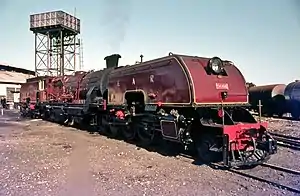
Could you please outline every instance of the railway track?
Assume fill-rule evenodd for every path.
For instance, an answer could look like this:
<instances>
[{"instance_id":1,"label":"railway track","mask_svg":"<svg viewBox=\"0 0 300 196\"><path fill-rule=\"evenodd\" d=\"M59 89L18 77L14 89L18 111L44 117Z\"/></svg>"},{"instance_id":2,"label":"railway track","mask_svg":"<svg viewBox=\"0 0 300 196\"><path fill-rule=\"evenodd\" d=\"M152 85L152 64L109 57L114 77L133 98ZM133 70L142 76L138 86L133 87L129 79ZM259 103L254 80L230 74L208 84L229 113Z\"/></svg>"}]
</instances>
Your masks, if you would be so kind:
<instances>
[{"instance_id":1,"label":"railway track","mask_svg":"<svg viewBox=\"0 0 300 196\"><path fill-rule=\"evenodd\" d=\"M264 163L259 166L261 166L266 167L280 171L286 172L292 174L299 175L300 177L300 171L287 168L271 164L268 163Z\"/></svg>"},{"instance_id":2,"label":"railway track","mask_svg":"<svg viewBox=\"0 0 300 196\"><path fill-rule=\"evenodd\" d=\"M300 150L300 138L295 137L281 134L276 133L272 132L270 132L270 136L271 134L276 141L277 139L277 144L280 146L286 147L294 150Z\"/></svg>"},{"instance_id":3,"label":"railway track","mask_svg":"<svg viewBox=\"0 0 300 196\"><path fill-rule=\"evenodd\" d=\"M248 173L235 169L229 169L230 172L243 176L249 178L262 182L269 184L275 187L289 191L295 193L300 194L300 189L295 188L290 186L279 183L272 180L261 177L257 175ZM287 168L270 164L265 163L265 164L260 165L263 167L266 167L271 169L284 172L295 175L300 176L300 171L294 170Z\"/></svg>"},{"instance_id":4,"label":"railway track","mask_svg":"<svg viewBox=\"0 0 300 196\"><path fill-rule=\"evenodd\" d=\"M299 189L286 185L283 184L257 175L249 173L252 170L248 170L248 173L244 171L238 169L232 168L230 168L226 170L244 177L250 178L257 181L269 184L275 187L289 191L295 193L300 194L300 189ZM258 166L259 167L263 167L271 169L275 171L280 171L288 174L298 176L300 179L300 171L288 168L275 165L267 163L264 163ZM181 153L180 152L179 156L185 159L192 159L193 157L189 155ZM210 165L214 168L225 168L221 165L217 164L212 164Z\"/></svg>"},{"instance_id":5,"label":"railway track","mask_svg":"<svg viewBox=\"0 0 300 196\"><path fill-rule=\"evenodd\" d=\"M261 117L266 119L270 119L270 118L279 120L292 121L299 122L300 120L300 119L296 119L292 117L288 116L281 116L283 117L275 116L261 116ZM257 113L250 113L253 115L257 117L259 117L259 114Z\"/></svg>"}]
</instances>

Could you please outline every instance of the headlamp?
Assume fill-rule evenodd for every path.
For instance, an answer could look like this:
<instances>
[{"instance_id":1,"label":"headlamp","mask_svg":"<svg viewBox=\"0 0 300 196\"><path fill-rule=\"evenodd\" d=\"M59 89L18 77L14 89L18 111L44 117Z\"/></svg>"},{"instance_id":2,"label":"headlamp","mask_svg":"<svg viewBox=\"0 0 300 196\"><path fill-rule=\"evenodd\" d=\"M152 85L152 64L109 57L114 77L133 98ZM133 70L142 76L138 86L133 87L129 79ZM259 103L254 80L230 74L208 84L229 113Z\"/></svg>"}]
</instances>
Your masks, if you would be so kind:
<instances>
[{"instance_id":1,"label":"headlamp","mask_svg":"<svg viewBox=\"0 0 300 196\"><path fill-rule=\"evenodd\" d=\"M210 59L208 63L208 68L216 74L220 74L221 73L223 68L223 64L221 59L217 57L214 57Z\"/></svg>"}]
</instances>

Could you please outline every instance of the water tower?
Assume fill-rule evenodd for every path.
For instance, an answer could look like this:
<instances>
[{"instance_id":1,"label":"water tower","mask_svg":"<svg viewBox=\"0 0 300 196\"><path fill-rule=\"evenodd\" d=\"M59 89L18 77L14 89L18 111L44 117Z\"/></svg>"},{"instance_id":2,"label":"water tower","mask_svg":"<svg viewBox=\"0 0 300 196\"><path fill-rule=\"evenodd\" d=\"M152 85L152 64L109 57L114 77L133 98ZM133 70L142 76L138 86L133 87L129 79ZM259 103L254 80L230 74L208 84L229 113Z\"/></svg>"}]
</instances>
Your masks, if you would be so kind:
<instances>
[{"instance_id":1,"label":"water tower","mask_svg":"<svg viewBox=\"0 0 300 196\"><path fill-rule=\"evenodd\" d=\"M77 57L79 57L80 41L77 37L80 33L80 20L74 16L71 15L63 11L51 11L53 12L48 12L30 15L30 29L35 35L35 68L36 76L42 76L46 75L53 76L59 76L71 74L75 72L76 68L79 64L77 61Z\"/></svg>"}]
</instances>

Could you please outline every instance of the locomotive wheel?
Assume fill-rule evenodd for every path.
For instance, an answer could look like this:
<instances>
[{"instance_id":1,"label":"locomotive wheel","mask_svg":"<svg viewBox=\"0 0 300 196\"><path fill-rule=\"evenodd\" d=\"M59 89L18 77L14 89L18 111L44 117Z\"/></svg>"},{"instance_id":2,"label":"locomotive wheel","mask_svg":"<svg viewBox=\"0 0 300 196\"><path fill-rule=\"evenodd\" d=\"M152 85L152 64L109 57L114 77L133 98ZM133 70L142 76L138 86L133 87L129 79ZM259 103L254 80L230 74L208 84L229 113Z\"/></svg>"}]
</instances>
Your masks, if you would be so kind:
<instances>
[{"instance_id":1,"label":"locomotive wheel","mask_svg":"<svg viewBox=\"0 0 300 196\"><path fill-rule=\"evenodd\" d=\"M153 127L149 126L145 123L140 123L136 125L135 124L135 128L138 138L140 141L142 145L148 146L154 143L155 133L155 131Z\"/></svg>"},{"instance_id":2,"label":"locomotive wheel","mask_svg":"<svg viewBox=\"0 0 300 196\"><path fill-rule=\"evenodd\" d=\"M196 142L196 148L198 156L201 162L205 163L205 164L217 161L219 157L220 153L210 151L210 149L215 143L215 141L213 137L208 135L202 135Z\"/></svg>"},{"instance_id":3,"label":"locomotive wheel","mask_svg":"<svg viewBox=\"0 0 300 196\"><path fill-rule=\"evenodd\" d=\"M109 137L116 138L119 134L120 130L121 129L117 126L110 125L109 128L106 129L105 132Z\"/></svg>"},{"instance_id":4,"label":"locomotive wheel","mask_svg":"<svg viewBox=\"0 0 300 196\"><path fill-rule=\"evenodd\" d=\"M71 116L68 122L68 125L72 127L72 125L73 127L75 123L74 122L74 118L72 117Z\"/></svg>"},{"instance_id":5,"label":"locomotive wheel","mask_svg":"<svg viewBox=\"0 0 300 196\"><path fill-rule=\"evenodd\" d=\"M55 116L54 112L50 111L50 113L49 117L51 122L55 122Z\"/></svg>"},{"instance_id":6,"label":"locomotive wheel","mask_svg":"<svg viewBox=\"0 0 300 196\"><path fill-rule=\"evenodd\" d=\"M136 136L136 130L131 128L131 126L125 126L127 127L123 127L121 128L122 134L122 135L125 139L127 141L133 140Z\"/></svg>"}]
</instances>

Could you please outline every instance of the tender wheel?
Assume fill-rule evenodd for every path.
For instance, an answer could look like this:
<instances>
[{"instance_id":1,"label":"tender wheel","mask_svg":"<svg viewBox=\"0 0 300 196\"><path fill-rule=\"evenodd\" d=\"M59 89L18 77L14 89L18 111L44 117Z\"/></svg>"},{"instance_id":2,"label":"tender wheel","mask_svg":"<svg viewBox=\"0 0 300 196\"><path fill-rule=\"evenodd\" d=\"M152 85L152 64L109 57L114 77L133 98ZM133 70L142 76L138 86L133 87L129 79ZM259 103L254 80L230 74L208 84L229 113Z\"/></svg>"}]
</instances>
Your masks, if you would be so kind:
<instances>
[{"instance_id":1,"label":"tender wheel","mask_svg":"<svg viewBox=\"0 0 300 196\"><path fill-rule=\"evenodd\" d=\"M198 156L201 162L206 163L206 164L209 163L217 161L220 157L220 153L211 151L210 149L214 146L215 142L214 138L212 136L206 135L202 135L204 136L200 136L200 137L196 142L196 148Z\"/></svg>"},{"instance_id":2,"label":"tender wheel","mask_svg":"<svg viewBox=\"0 0 300 196\"><path fill-rule=\"evenodd\" d=\"M142 145L148 146L154 143L155 133L155 129L151 126L150 126L146 123L140 123L136 125L135 126L135 130L140 141Z\"/></svg>"},{"instance_id":3,"label":"tender wheel","mask_svg":"<svg viewBox=\"0 0 300 196\"><path fill-rule=\"evenodd\" d=\"M133 130L131 126L125 126L127 127L122 127L121 129L122 135L126 141L128 141L133 140L136 136L136 131L134 128Z\"/></svg>"}]
</instances>

